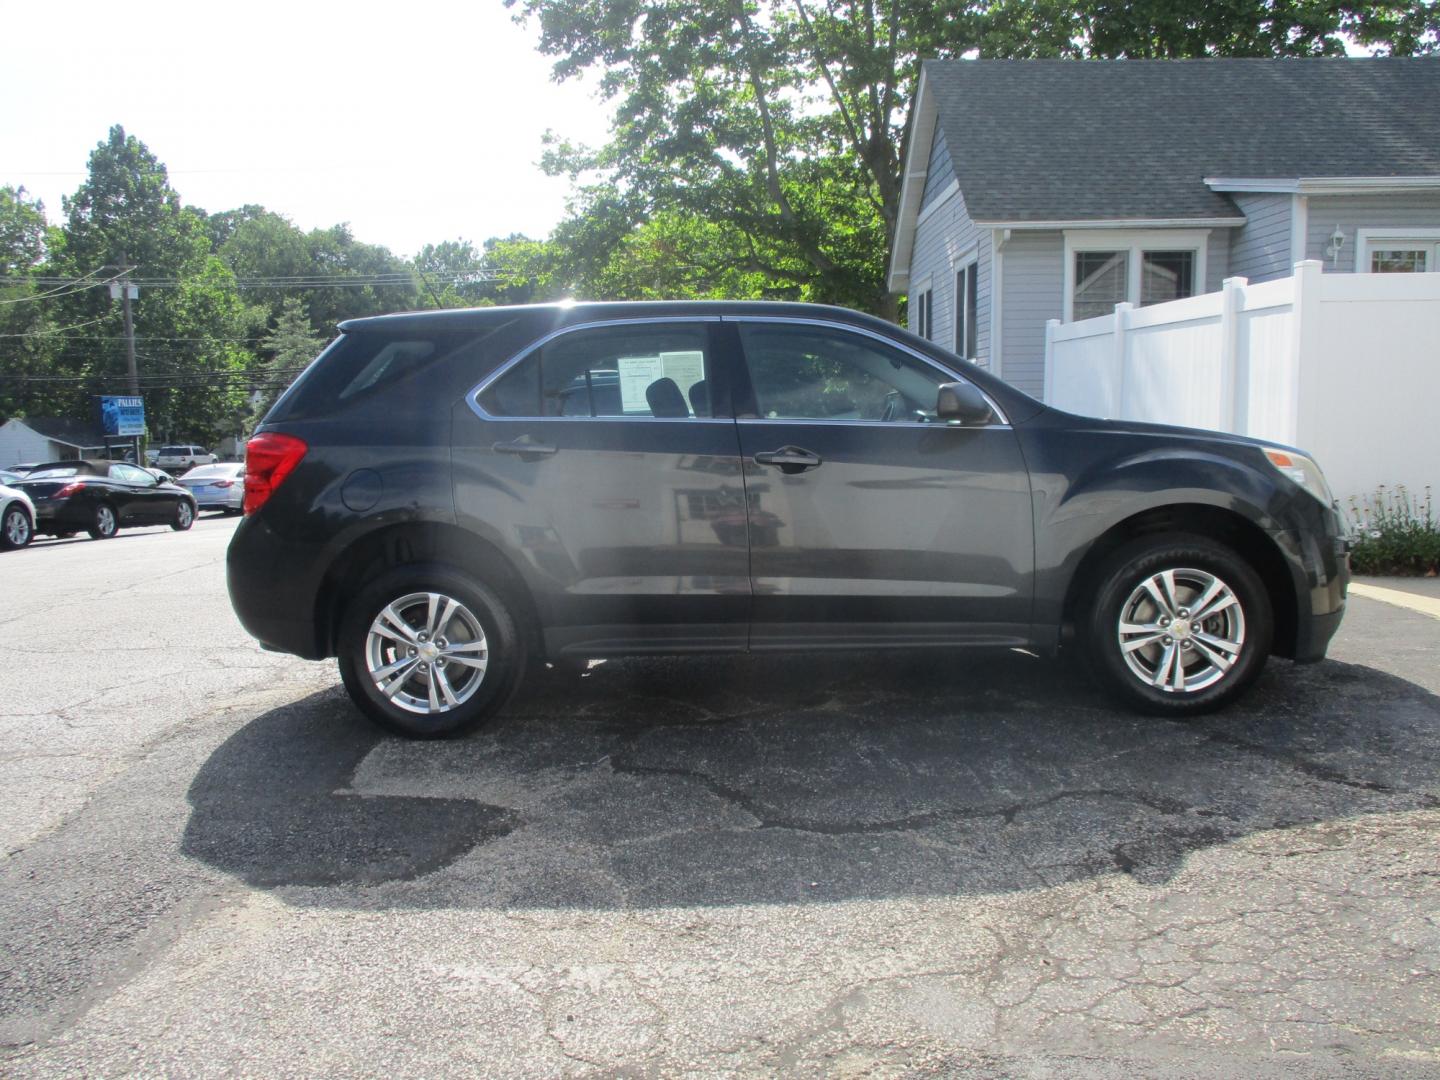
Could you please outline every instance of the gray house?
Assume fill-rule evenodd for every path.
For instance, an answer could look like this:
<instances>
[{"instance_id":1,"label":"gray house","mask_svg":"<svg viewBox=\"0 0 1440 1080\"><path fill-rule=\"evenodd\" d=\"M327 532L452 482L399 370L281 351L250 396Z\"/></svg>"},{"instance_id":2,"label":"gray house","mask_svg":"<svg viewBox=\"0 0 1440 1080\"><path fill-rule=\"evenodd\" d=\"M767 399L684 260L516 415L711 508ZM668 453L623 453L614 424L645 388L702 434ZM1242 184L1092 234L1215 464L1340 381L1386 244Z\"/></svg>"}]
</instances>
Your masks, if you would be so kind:
<instances>
[{"instance_id":1,"label":"gray house","mask_svg":"<svg viewBox=\"0 0 1440 1080\"><path fill-rule=\"evenodd\" d=\"M32 417L25 419L11 419L0 425L0 469L13 464L65 460L102 454L106 445L104 436L94 424L53 417Z\"/></svg>"},{"instance_id":2,"label":"gray house","mask_svg":"<svg viewBox=\"0 0 1440 1080\"><path fill-rule=\"evenodd\" d=\"M1432 59L1216 60L1180 61L928 61L923 66L913 110L889 289L909 294L910 329L967 356L1037 397L1043 391L1045 323L1109 313L1121 300L1140 306L1218 290L1229 275L1260 281L1287 275L1300 259L1323 259L1326 272L1440 272L1440 61Z\"/></svg>"}]
</instances>

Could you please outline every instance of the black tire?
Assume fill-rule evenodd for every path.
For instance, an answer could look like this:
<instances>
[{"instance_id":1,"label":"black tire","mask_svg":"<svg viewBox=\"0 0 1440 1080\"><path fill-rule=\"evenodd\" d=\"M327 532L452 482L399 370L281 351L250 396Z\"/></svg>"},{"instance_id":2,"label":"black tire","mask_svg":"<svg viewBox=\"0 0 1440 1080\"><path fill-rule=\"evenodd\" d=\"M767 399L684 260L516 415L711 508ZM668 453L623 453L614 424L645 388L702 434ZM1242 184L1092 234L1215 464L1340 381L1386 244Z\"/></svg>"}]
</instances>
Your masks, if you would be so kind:
<instances>
[{"instance_id":1,"label":"black tire","mask_svg":"<svg viewBox=\"0 0 1440 1080\"><path fill-rule=\"evenodd\" d=\"M1219 710L1239 697L1263 670L1272 645L1274 618L1268 594L1257 572L1231 548L1200 536L1180 532L1138 538L1109 556L1097 577L1093 603L1083 625L1084 645L1092 672L1107 691L1131 709L1153 715L1188 716ZM1235 600L1192 628L1188 603L1201 599L1212 582L1220 582L1219 601L1224 604L1227 594ZM1153 601L1144 583L1162 579L1159 589L1166 592L1165 575L1168 570L1176 615L1167 615L1163 603ZM1129 648L1122 647L1121 635L1129 635Z\"/></svg>"},{"instance_id":2,"label":"black tire","mask_svg":"<svg viewBox=\"0 0 1440 1080\"><path fill-rule=\"evenodd\" d=\"M173 531L185 531L190 529L195 521L196 509L187 499L181 499L177 504L175 519L169 524Z\"/></svg>"},{"instance_id":3,"label":"black tire","mask_svg":"<svg viewBox=\"0 0 1440 1080\"><path fill-rule=\"evenodd\" d=\"M113 506L103 502L96 505L92 517L92 524L87 530L92 539L101 540L111 538L118 532L118 516Z\"/></svg>"},{"instance_id":4,"label":"black tire","mask_svg":"<svg viewBox=\"0 0 1440 1080\"><path fill-rule=\"evenodd\" d=\"M0 549L13 550L28 546L34 537L33 521L24 505L16 501L7 508L0 523Z\"/></svg>"},{"instance_id":5,"label":"black tire","mask_svg":"<svg viewBox=\"0 0 1440 1080\"><path fill-rule=\"evenodd\" d=\"M511 608L497 591L447 566L421 564L389 571L364 588L342 615L337 642L337 656L342 680L353 702L379 727L411 739L451 738L477 728L510 702L525 674L527 655L525 640ZM448 673L442 677L462 701L448 706L436 690L430 698L442 706L438 711L419 698L422 689L429 691L439 674L416 670L407 676L391 698L381 691L370 671L405 661L398 636L370 638L372 629L389 604L397 607L401 616L424 605L415 596L433 593L463 605L433 636L464 655L444 654L451 672L460 671L463 682L451 683ZM473 687L469 682L476 670L465 660L476 654L474 628L467 625L472 620L483 634L485 665ZM424 642L403 646L417 663L424 659L414 653ZM417 619L405 619L412 632L421 632ZM444 632L457 638L456 642L443 637Z\"/></svg>"}]
</instances>

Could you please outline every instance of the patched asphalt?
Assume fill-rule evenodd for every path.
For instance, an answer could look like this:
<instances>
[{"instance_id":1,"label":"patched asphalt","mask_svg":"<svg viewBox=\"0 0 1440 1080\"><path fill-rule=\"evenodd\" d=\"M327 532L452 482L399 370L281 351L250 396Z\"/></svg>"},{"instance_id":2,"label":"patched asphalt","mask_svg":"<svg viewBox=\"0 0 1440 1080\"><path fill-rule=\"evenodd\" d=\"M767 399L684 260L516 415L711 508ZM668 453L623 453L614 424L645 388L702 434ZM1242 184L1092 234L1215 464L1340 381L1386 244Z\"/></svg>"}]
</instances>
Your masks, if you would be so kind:
<instances>
[{"instance_id":1,"label":"patched asphalt","mask_svg":"<svg viewBox=\"0 0 1440 1080\"><path fill-rule=\"evenodd\" d=\"M885 1075L966 1071L981 1076L1429 1076L1440 1072L1440 621L1369 600L1355 600L1328 662L1306 668L1274 660L1251 698L1227 713L1180 724L1118 712L1072 669L1024 655L871 654L627 660L544 680L487 729L460 741L411 744L380 735L349 707L331 667L260 653L228 613L220 560L231 523L205 519L188 535L148 529L109 543L45 544L0 557L0 654L27 658L0 671L0 802L7 856L0 870L0 1060L7 1075L527 1075L771 1073Z\"/></svg>"}]
</instances>

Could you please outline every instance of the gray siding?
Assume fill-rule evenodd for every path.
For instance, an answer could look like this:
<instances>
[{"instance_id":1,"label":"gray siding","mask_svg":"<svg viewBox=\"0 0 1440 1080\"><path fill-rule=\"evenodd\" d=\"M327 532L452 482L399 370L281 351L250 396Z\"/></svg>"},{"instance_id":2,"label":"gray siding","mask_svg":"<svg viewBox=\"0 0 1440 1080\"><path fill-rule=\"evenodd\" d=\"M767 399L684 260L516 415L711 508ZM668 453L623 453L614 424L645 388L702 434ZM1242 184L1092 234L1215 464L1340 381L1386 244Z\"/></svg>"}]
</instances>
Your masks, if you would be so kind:
<instances>
[{"instance_id":1,"label":"gray siding","mask_svg":"<svg viewBox=\"0 0 1440 1080\"><path fill-rule=\"evenodd\" d=\"M1044 383L1045 330L1046 320L1063 318L1064 241L1061 231L1016 231L1002 249L1002 338L1003 362L999 372L1006 381L1037 398L1042 396Z\"/></svg>"},{"instance_id":2,"label":"gray siding","mask_svg":"<svg viewBox=\"0 0 1440 1080\"><path fill-rule=\"evenodd\" d=\"M932 293L932 341L947 348L954 349L955 271L974 252L977 257L977 353L981 366L990 366L991 244L989 231L977 228L967 212L963 195L957 191L942 203L938 203L928 217L923 216L916 230L915 246L910 269L910 291L909 328L916 331L914 298L928 280Z\"/></svg>"},{"instance_id":3,"label":"gray siding","mask_svg":"<svg viewBox=\"0 0 1440 1080\"><path fill-rule=\"evenodd\" d=\"M1287 276L1291 273L1291 243L1292 197L1287 194L1265 193L1248 194L1236 193L1232 197L1247 220L1245 226L1231 231L1230 274L1243 276L1256 283Z\"/></svg>"},{"instance_id":4,"label":"gray siding","mask_svg":"<svg viewBox=\"0 0 1440 1080\"><path fill-rule=\"evenodd\" d=\"M1356 268L1356 228L1440 228L1440 192L1417 192L1398 195L1309 196L1306 259L1323 260L1325 272L1353 272ZM1346 240L1337 264L1326 255L1330 238L1338 224Z\"/></svg>"},{"instance_id":5,"label":"gray siding","mask_svg":"<svg viewBox=\"0 0 1440 1080\"><path fill-rule=\"evenodd\" d=\"M933 137L921 203L922 212L943 193L945 189L955 178L953 163L943 131L936 125Z\"/></svg>"},{"instance_id":6,"label":"gray siding","mask_svg":"<svg viewBox=\"0 0 1440 1080\"><path fill-rule=\"evenodd\" d=\"M1199 291L1206 292L1215 292L1221 289L1225 277L1231 275L1230 235L1234 230L1226 228L1218 228L1210 230L1206 251L1206 275Z\"/></svg>"}]
</instances>

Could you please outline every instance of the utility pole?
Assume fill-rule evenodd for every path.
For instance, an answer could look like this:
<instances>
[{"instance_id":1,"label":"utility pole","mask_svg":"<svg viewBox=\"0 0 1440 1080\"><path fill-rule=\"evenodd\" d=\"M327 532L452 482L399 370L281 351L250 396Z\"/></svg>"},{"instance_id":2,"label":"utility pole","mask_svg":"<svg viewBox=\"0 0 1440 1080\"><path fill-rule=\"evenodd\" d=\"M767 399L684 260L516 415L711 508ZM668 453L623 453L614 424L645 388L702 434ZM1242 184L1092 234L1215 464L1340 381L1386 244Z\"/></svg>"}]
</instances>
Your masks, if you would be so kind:
<instances>
[{"instance_id":1,"label":"utility pole","mask_svg":"<svg viewBox=\"0 0 1440 1080\"><path fill-rule=\"evenodd\" d=\"M128 386L129 394L137 399L140 395L132 308L131 301L138 298L138 287L130 283L128 275L134 267L129 266L127 253L122 250L120 264L117 269L117 279L110 282L109 290L112 301L119 299L122 304L123 320L126 346ZM137 465L143 465L141 435L134 435L134 459Z\"/></svg>"},{"instance_id":2,"label":"utility pole","mask_svg":"<svg viewBox=\"0 0 1440 1080\"><path fill-rule=\"evenodd\" d=\"M128 279L129 266L127 253L121 251L121 279L120 286L123 308L124 331L126 340L128 385L131 396L139 396L138 370L135 347L133 317L131 306L132 297L138 297L138 288L130 285Z\"/></svg>"}]
</instances>

